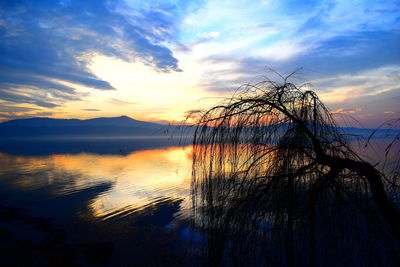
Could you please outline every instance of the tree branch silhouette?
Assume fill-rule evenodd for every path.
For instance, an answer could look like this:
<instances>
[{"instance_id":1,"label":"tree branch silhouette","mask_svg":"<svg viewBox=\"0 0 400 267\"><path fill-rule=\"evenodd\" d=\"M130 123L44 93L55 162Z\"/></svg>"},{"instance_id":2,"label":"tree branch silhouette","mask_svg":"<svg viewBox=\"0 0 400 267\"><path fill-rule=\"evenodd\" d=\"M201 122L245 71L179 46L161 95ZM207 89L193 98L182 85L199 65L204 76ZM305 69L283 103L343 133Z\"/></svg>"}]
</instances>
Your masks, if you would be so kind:
<instances>
[{"instance_id":1,"label":"tree branch silhouette","mask_svg":"<svg viewBox=\"0 0 400 267\"><path fill-rule=\"evenodd\" d=\"M349 217L355 209L360 219L351 223L355 229L367 221L369 225L382 225L396 240L400 241L400 216L393 200L386 190L385 174L361 158L353 151L328 110L313 91L305 90L288 81L290 77L284 77L282 83L268 80L254 85L247 85L230 98L208 110L191 112L190 118L195 120L196 124L193 142L193 168L192 195L195 224L209 235L203 247L207 250L207 262L216 265L221 264L227 253L233 257L239 253L246 251L245 247L255 243L260 244L274 236L281 236L284 241L285 258L281 260L288 266L294 266L295 241L301 237L312 247L308 261L311 265L315 257L311 255L317 249L318 233L327 230L328 226L321 221L322 216L332 222L347 211ZM300 234L301 227L305 227L307 234Z\"/></svg>"}]
</instances>

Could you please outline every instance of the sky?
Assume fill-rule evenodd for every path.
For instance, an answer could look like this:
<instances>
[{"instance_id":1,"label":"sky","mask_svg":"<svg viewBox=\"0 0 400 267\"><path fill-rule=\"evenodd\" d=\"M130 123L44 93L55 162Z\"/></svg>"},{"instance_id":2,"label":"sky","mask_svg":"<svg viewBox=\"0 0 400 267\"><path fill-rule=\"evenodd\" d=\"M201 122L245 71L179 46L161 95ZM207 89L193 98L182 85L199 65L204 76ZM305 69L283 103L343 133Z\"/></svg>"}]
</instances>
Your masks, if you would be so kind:
<instances>
[{"instance_id":1,"label":"sky","mask_svg":"<svg viewBox=\"0 0 400 267\"><path fill-rule=\"evenodd\" d=\"M354 126L375 127L388 119L400 117L400 1L350 1L346 0L332 1L319 0L305 1L283 0L237 0L233 1L217 0L169 0L155 1L133 0L25 0L0 0L0 121L11 119L33 117L76 118L83 119L126 115L139 120L166 122L182 121L186 111L210 106L231 95L241 84L258 82L266 78L277 79L270 69L285 75L301 68L294 82L300 85L308 82L334 115Z\"/></svg>"}]
</instances>

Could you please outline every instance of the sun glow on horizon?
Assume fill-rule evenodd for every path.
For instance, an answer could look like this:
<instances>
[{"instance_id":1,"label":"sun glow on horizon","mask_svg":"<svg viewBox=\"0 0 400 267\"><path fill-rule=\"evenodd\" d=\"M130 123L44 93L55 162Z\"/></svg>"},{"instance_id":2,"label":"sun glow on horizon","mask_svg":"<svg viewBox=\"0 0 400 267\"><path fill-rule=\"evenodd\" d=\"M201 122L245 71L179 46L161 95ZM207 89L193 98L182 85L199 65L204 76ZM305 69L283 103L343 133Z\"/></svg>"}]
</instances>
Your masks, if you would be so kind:
<instances>
[{"instance_id":1,"label":"sun glow on horizon","mask_svg":"<svg viewBox=\"0 0 400 267\"><path fill-rule=\"evenodd\" d=\"M190 110L202 108L214 104L223 97L229 96L226 92L212 92L202 89L198 81L202 77L206 75L210 68L214 69L226 67L216 64L210 65L208 68L198 63L191 57L187 55L181 55L181 57L177 54L178 58L182 58L180 61L180 67L185 70L181 72L160 72L140 62L129 63L121 60L100 55L95 56L91 59L91 63L88 67L96 76L108 81L117 90L97 91L91 91L84 101L78 101L68 109L70 116L77 116L82 117L80 110L90 108L99 111L94 114L106 114L118 116L124 114L138 119L150 121L182 121L185 117L185 113ZM110 99L115 99L115 101L110 101Z\"/></svg>"},{"instance_id":2,"label":"sun glow on horizon","mask_svg":"<svg viewBox=\"0 0 400 267\"><path fill-rule=\"evenodd\" d=\"M261 77L269 77L268 68L285 75L303 66L304 70L298 82L307 81L314 85L317 93L332 110L360 109L365 123L375 125L391 116L384 111L391 110L395 116L399 114L397 96L399 92L398 79L400 73L398 20L400 9L395 3L362 1L355 2L318 0L310 2L262 1L156 1L126 0L114 2L104 1L85 3L76 0L56 2L35 2L28 9L25 2L16 0L9 4L4 16L0 17L1 34L4 40L0 45L3 53L0 57L0 64L6 72L0 78L0 121L11 119L32 117L75 118L111 117L125 115L136 119L150 121L182 121L187 110L206 108L218 102L221 97L228 97L242 84L254 84ZM382 103L376 106L377 99ZM49 17L49 10L54 16Z\"/></svg>"}]
</instances>

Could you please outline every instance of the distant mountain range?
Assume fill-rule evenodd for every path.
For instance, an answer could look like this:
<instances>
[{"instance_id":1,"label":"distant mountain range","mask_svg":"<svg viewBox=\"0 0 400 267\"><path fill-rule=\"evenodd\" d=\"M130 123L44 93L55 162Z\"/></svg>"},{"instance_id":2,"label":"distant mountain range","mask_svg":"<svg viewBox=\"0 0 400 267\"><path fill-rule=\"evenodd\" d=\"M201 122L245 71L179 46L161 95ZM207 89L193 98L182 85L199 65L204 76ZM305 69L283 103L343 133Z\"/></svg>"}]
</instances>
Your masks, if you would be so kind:
<instances>
[{"instance_id":1,"label":"distant mountain range","mask_svg":"<svg viewBox=\"0 0 400 267\"><path fill-rule=\"evenodd\" d=\"M116 117L98 118L82 120L76 119L35 118L10 120L0 124L0 138L9 137L36 137L59 136L144 136L153 136L168 135L171 131L176 129L176 126L168 126L156 123L141 121L133 119L127 116Z\"/></svg>"},{"instance_id":2,"label":"distant mountain range","mask_svg":"<svg viewBox=\"0 0 400 267\"><path fill-rule=\"evenodd\" d=\"M19 138L42 137L108 137L131 136L167 136L173 134L178 135L182 133L178 131L178 126L170 125L164 125L156 123L136 120L126 116L112 117L86 119L88 120L70 119L38 118L20 119L10 120L0 124L0 138ZM388 129L380 129L375 132L375 129L368 129L348 127L344 127L339 130L347 136L360 136L367 137L374 132L374 138L381 138L392 137L400 133L400 130ZM185 132L189 134L190 130Z\"/></svg>"},{"instance_id":3,"label":"distant mountain range","mask_svg":"<svg viewBox=\"0 0 400 267\"><path fill-rule=\"evenodd\" d=\"M343 127L339 129L341 130L341 132L345 135L362 136L367 137L371 135L373 132L373 137L376 138L380 138L393 137L400 134L400 129L373 129L363 128L347 127Z\"/></svg>"}]
</instances>

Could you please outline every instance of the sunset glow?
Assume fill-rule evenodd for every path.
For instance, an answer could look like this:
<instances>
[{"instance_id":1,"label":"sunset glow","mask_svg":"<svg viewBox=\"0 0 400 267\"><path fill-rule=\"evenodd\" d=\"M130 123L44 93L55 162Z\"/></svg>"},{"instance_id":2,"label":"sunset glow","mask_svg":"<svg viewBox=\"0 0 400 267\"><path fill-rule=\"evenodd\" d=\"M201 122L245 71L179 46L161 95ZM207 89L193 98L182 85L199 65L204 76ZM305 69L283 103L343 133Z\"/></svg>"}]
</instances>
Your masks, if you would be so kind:
<instances>
[{"instance_id":1,"label":"sunset glow","mask_svg":"<svg viewBox=\"0 0 400 267\"><path fill-rule=\"evenodd\" d=\"M395 1L277 1L175 1L171 0L155 1L128 0L124 1L77 1L67 0L55 2L36 1L32 3L24 1L3 2L0 7L3 11L0 20L2 38L0 64L3 71L0 77L0 120L30 117L76 118L80 119L126 115L139 120L167 122L181 121L186 111L209 106L224 97L229 97L241 84L258 82L266 77L277 79L268 69L273 69L285 75L299 68L303 68L294 81L299 84L309 82L332 111L353 110L352 115L363 124L371 127L399 115L400 39L399 17L400 7Z\"/></svg>"}]
</instances>

